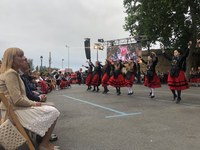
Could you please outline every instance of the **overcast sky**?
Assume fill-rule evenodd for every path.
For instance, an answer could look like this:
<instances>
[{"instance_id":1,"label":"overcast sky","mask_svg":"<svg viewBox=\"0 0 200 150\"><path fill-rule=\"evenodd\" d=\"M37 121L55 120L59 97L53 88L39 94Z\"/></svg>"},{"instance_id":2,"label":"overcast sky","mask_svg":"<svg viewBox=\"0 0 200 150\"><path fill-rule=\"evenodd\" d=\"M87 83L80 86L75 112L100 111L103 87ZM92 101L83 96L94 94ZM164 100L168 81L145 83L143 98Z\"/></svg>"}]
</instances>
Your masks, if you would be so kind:
<instances>
[{"instance_id":1,"label":"overcast sky","mask_svg":"<svg viewBox=\"0 0 200 150\"><path fill-rule=\"evenodd\" d=\"M69 59L70 57L69 66L75 71L79 69L83 64L86 65L86 61L84 45L84 38L91 38L91 47L98 39L102 38L106 40L125 38L129 37L129 33L124 31L123 27L126 14L124 13L123 0L50 0L1 0L0 3L0 56L2 59L4 50L10 47L18 47L23 49L27 58L33 59L34 66L40 66L41 61L39 56L43 56L43 65L48 66L49 52L51 52L52 58L52 67L62 68L62 59L64 59L63 64L64 68L68 68L68 49L64 46L69 45ZM99 51L99 60L104 62L106 55L106 50L102 51ZM91 49L93 63L96 59L96 50Z\"/></svg>"}]
</instances>

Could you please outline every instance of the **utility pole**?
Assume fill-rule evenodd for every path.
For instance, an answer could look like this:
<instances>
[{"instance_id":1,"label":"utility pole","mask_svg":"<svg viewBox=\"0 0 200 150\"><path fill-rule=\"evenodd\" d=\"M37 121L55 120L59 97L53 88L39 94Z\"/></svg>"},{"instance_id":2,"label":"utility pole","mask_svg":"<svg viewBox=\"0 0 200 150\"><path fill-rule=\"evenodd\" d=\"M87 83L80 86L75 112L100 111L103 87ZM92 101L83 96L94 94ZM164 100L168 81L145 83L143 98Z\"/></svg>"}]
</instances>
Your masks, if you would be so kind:
<instances>
[{"instance_id":1,"label":"utility pole","mask_svg":"<svg viewBox=\"0 0 200 150\"><path fill-rule=\"evenodd\" d=\"M42 70L42 64L43 56L40 56L41 62L40 73Z\"/></svg>"},{"instance_id":2,"label":"utility pole","mask_svg":"<svg viewBox=\"0 0 200 150\"><path fill-rule=\"evenodd\" d=\"M70 62L70 54L69 50L70 48L67 44L66 47L68 50L68 70L70 66L70 63L69 65Z\"/></svg>"},{"instance_id":3,"label":"utility pole","mask_svg":"<svg viewBox=\"0 0 200 150\"><path fill-rule=\"evenodd\" d=\"M49 52L49 70L51 67L51 52Z\"/></svg>"}]
</instances>

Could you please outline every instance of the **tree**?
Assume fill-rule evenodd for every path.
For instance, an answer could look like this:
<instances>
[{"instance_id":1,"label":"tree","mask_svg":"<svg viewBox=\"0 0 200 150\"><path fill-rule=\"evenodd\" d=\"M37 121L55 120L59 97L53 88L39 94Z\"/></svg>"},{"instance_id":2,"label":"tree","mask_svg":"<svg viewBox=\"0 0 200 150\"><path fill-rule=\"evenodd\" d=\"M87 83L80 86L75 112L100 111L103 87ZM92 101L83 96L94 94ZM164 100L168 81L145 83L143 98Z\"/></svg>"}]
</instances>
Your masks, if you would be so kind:
<instances>
[{"instance_id":1,"label":"tree","mask_svg":"<svg viewBox=\"0 0 200 150\"><path fill-rule=\"evenodd\" d=\"M34 70L33 61L33 59L28 59L28 62L31 70Z\"/></svg>"},{"instance_id":2,"label":"tree","mask_svg":"<svg viewBox=\"0 0 200 150\"><path fill-rule=\"evenodd\" d=\"M125 23L124 28L125 30L130 32L131 36L140 35L146 35L149 40L153 43L159 41L163 43L166 47L170 49L174 48L178 48L183 50L186 49L188 41L192 41L193 43L191 52L189 56L188 68L190 68L192 64L194 64L195 59L190 59L195 51L196 53L196 41L200 36L200 0L161 0L157 1L153 0L124 0L124 6L126 10L127 16L125 19ZM199 54L199 49L198 52Z\"/></svg>"},{"instance_id":3,"label":"tree","mask_svg":"<svg viewBox=\"0 0 200 150\"><path fill-rule=\"evenodd\" d=\"M36 67L36 71L38 72L39 71L39 67L37 65Z\"/></svg>"}]
</instances>

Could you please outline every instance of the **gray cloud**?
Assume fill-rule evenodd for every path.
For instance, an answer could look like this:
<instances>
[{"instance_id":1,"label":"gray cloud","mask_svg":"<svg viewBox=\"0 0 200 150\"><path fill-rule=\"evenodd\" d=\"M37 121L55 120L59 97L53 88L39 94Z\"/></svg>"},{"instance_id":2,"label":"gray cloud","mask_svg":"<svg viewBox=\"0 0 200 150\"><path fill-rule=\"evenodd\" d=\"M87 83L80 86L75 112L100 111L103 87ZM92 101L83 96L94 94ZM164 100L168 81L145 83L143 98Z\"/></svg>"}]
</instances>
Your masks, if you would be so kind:
<instances>
[{"instance_id":1,"label":"gray cloud","mask_svg":"<svg viewBox=\"0 0 200 150\"><path fill-rule=\"evenodd\" d=\"M61 68L62 63L62 59L64 59L64 67L67 67L68 63L68 49L64 46L67 45L70 47L70 66L75 70L81 67L82 64L86 64L85 61L86 61L84 47L84 38L91 38L91 47L96 42L98 38L103 38L107 40L122 38L128 37L129 33L125 32L123 28L125 14L123 11L123 0L118 1L114 0L101 1L95 0L23 0L0 0L0 21L1 19L0 30L1 35L0 38L0 57L2 57L4 50L9 47L13 47L13 46L22 48L25 52L25 54L28 58L32 58L35 66L40 65L40 56L43 56L43 64L48 66L48 61L49 51L52 55L52 67L57 67ZM99 59L103 62L106 56L106 50L102 51L99 51ZM92 56L92 60L96 61L96 51L91 48Z\"/></svg>"}]
</instances>

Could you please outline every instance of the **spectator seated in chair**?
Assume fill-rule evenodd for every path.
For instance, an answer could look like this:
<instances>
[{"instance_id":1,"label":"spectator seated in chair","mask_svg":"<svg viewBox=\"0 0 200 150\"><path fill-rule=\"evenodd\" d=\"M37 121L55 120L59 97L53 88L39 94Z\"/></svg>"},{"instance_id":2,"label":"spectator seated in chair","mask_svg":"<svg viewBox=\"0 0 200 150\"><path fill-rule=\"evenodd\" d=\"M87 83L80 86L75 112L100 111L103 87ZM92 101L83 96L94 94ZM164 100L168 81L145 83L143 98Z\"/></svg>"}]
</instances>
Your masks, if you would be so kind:
<instances>
[{"instance_id":1,"label":"spectator seated in chair","mask_svg":"<svg viewBox=\"0 0 200 150\"><path fill-rule=\"evenodd\" d=\"M41 103L42 102L36 102L29 99L26 95L25 88L24 84L19 75L19 70L24 65L22 64L26 63L26 59L22 50L18 48L8 48L4 53L3 58L2 65L0 69L0 91L1 93L5 93L5 95L14 107L14 111L18 117L19 120L23 127L32 132L43 137L42 141L39 145L39 150L58 150L60 149L56 146L55 146L49 141L57 120L60 114L60 112L53 106L46 105ZM3 103L1 101L0 105L1 113L5 113L5 107Z\"/></svg>"},{"instance_id":2,"label":"spectator seated in chair","mask_svg":"<svg viewBox=\"0 0 200 150\"><path fill-rule=\"evenodd\" d=\"M25 62L21 67L19 71L20 75L21 78L24 83L26 92L26 96L31 100L39 102L45 102L47 98L45 94L41 94L37 92L32 91L30 79L29 81L30 76L29 78L30 69L29 65L27 61L25 61Z\"/></svg>"}]
</instances>

